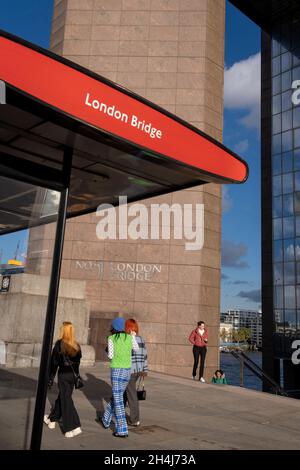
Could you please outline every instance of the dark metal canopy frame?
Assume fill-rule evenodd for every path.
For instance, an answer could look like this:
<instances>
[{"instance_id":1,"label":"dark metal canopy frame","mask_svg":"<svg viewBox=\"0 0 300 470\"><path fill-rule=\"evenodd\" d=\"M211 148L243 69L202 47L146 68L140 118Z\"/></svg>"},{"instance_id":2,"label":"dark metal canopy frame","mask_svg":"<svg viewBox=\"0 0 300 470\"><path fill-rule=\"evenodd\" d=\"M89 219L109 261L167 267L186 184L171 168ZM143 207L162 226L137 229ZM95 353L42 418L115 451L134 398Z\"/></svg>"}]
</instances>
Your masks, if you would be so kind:
<instances>
[{"instance_id":1,"label":"dark metal canopy frame","mask_svg":"<svg viewBox=\"0 0 300 470\"><path fill-rule=\"evenodd\" d=\"M118 195L126 195L129 202L211 182L222 183L243 183L248 178L248 166L239 156L193 126L134 93L72 62L5 32L0 30L0 176L61 192L60 196L43 339L30 448L40 450L56 312L66 219L92 212L102 203L118 205ZM31 220L26 220L26 212L8 210L0 188L0 235L51 222L55 219L53 215L37 214ZM7 195L12 189L4 181L2 191ZM28 200L28 207L33 202Z\"/></svg>"}]
</instances>

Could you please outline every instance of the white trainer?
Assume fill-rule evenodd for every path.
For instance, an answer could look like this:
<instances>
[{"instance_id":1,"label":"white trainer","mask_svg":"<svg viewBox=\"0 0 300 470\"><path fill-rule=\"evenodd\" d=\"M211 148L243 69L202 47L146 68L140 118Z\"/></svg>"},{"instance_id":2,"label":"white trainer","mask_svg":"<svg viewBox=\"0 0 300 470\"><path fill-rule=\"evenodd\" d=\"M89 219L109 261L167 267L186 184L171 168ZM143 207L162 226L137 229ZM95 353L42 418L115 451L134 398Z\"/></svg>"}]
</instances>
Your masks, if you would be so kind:
<instances>
[{"instance_id":1,"label":"white trainer","mask_svg":"<svg viewBox=\"0 0 300 470\"><path fill-rule=\"evenodd\" d=\"M203 383L205 383L205 379L202 377L201 376L200 381Z\"/></svg>"},{"instance_id":2,"label":"white trainer","mask_svg":"<svg viewBox=\"0 0 300 470\"><path fill-rule=\"evenodd\" d=\"M49 429L55 429L55 424L57 423L50 421L50 420L48 416L49 415L44 415L44 420L43 418L44 423L48 426Z\"/></svg>"},{"instance_id":3,"label":"white trainer","mask_svg":"<svg viewBox=\"0 0 300 470\"><path fill-rule=\"evenodd\" d=\"M82 433L82 431L81 427L79 427L75 428L72 432L74 437L75 436L76 436Z\"/></svg>"},{"instance_id":4,"label":"white trainer","mask_svg":"<svg viewBox=\"0 0 300 470\"><path fill-rule=\"evenodd\" d=\"M67 432L64 434L66 438L70 438L74 437L73 431L69 431L71 432Z\"/></svg>"},{"instance_id":5,"label":"white trainer","mask_svg":"<svg viewBox=\"0 0 300 470\"><path fill-rule=\"evenodd\" d=\"M43 418L44 423L48 425L50 421L50 418L49 420L48 415L44 415L44 420Z\"/></svg>"}]
</instances>

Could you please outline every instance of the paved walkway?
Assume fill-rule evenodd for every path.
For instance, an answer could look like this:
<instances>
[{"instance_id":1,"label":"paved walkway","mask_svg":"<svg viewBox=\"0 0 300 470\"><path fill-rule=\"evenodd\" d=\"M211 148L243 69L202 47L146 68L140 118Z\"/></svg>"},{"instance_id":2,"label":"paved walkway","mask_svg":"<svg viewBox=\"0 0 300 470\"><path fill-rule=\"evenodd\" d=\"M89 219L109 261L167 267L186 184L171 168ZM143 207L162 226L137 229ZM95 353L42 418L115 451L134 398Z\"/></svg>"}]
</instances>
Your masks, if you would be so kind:
<instances>
[{"instance_id":1,"label":"paved walkway","mask_svg":"<svg viewBox=\"0 0 300 470\"><path fill-rule=\"evenodd\" d=\"M171 450L232 449L300 449L300 401L288 398L275 396L237 387L203 384L187 379L170 376L152 372L146 380L147 400L141 403L142 425L138 428L130 428L129 439L119 439L112 436L112 431L103 429L95 420L97 412L101 413L111 394L108 363L98 363L95 367L81 370L86 383L83 389L74 393L74 399L82 422L83 434L71 439L66 439L58 426L54 431L44 426L42 449L143 449L147 450L162 449ZM28 449L36 385L37 369L0 369L0 449ZM56 388L49 393L49 400L54 402ZM47 409L50 405L48 400Z\"/></svg>"}]
</instances>

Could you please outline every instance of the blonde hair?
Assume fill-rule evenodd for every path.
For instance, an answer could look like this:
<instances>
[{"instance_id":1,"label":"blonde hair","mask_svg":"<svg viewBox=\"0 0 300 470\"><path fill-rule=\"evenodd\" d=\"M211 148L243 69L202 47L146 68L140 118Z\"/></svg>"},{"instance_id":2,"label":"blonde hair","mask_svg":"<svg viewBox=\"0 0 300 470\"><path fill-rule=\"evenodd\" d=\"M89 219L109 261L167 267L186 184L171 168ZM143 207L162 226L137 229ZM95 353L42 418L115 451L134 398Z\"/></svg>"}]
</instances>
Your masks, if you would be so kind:
<instances>
[{"instance_id":1,"label":"blonde hair","mask_svg":"<svg viewBox=\"0 0 300 470\"><path fill-rule=\"evenodd\" d=\"M75 356L80 349L80 345L75 341L74 327L72 323L67 321L64 321L62 327L61 325L60 333L61 347L61 351L64 355L65 354L72 356Z\"/></svg>"}]
</instances>

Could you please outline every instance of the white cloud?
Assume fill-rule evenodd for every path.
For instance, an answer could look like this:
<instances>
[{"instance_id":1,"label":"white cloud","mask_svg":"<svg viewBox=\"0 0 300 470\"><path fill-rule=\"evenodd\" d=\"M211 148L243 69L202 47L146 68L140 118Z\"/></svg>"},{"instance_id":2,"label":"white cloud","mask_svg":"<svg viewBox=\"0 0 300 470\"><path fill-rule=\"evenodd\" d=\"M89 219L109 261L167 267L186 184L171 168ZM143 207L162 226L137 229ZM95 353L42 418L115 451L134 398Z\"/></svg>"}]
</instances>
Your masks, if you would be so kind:
<instances>
[{"instance_id":1,"label":"white cloud","mask_svg":"<svg viewBox=\"0 0 300 470\"><path fill-rule=\"evenodd\" d=\"M243 243L237 243L229 241L222 240L222 267L239 268L249 268L248 263L240 259L247 255L248 247Z\"/></svg>"},{"instance_id":2,"label":"white cloud","mask_svg":"<svg viewBox=\"0 0 300 470\"><path fill-rule=\"evenodd\" d=\"M245 139L237 143L234 147L235 152L239 154L243 154L247 151L249 147L249 143L248 139Z\"/></svg>"},{"instance_id":3,"label":"white cloud","mask_svg":"<svg viewBox=\"0 0 300 470\"><path fill-rule=\"evenodd\" d=\"M225 185L223 185L222 190L222 212L225 213L229 212L232 207L233 203L229 193L229 188Z\"/></svg>"},{"instance_id":4,"label":"white cloud","mask_svg":"<svg viewBox=\"0 0 300 470\"><path fill-rule=\"evenodd\" d=\"M230 67L225 69L224 88L224 103L226 108L231 109L237 109L244 110L248 113L240 121L246 128L260 128L260 108L261 86L261 54L258 53L244 60L235 63Z\"/></svg>"}]
</instances>

